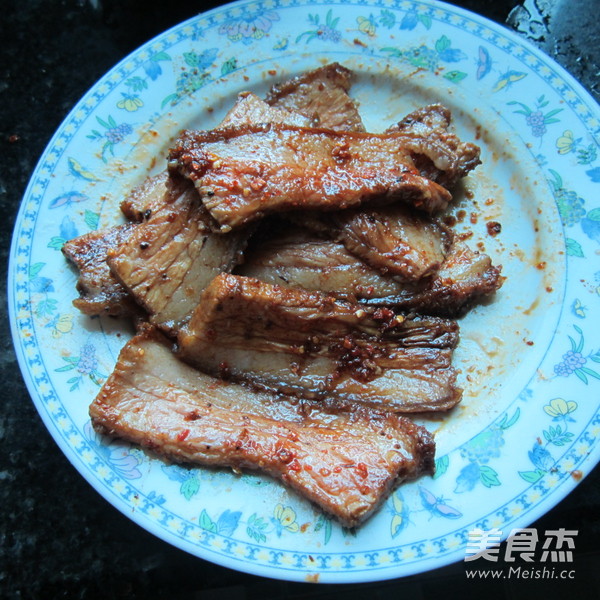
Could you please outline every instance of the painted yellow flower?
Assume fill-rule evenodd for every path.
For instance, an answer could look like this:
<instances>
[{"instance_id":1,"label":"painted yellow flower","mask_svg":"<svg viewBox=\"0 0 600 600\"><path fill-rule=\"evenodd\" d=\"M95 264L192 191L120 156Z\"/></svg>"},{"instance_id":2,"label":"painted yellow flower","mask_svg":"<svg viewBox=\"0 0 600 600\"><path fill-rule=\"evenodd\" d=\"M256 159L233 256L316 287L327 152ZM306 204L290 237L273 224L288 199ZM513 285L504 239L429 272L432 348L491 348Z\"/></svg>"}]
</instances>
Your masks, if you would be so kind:
<instances>
[{"instance_id":1,"label":"painted yellow flower","mask_svg":"<svg viewBox=\"0 0 600 600\"><path fill-rule=\"evenodd\" d=\"M576 402L572 401L567 401L561 398L556 398L552 400L551 399L550 403L544 406L544 411L553 418L565 416L575 411L578 406Z\"/></svg>"},{"instance_id":2,"label":"painted yellow flower","mask_svg":"<svg viewBox=\"0 0 600 600\"><path fill-rule=\"evenodd\" d=\"M358 29L360 32L372 37L376 34L376 24L374 19L372 15L367 18L361 16L357 17Z\"/></svg>"},{"instance_id":3,"label":"painted yellow flower","mask_svg":"<svg viewBox=\"0 0 600 600\"><path fill-rule=\"evenodd\" d=\"M124 97L117 103L117 107L123 109L127 110L128 112L132 112L136 111L143 106L143 102L138 96L130 95L123 94Z\"/></svg>"},{"instance_id":4,"label":"painted yellow flower","mask_svg":"<svg viewBox=\"0 0 600 600\"><path fill-rule=\"evenodd\" d=\"M296 520L296 512L289 506L284 507L282 504L277 504L274 511L274 516L277 522L278 526L290 532L294 533L299 531L299 526Z\"/></svg>"},{"instance_id":5,"label":"painted yellow flower","mask_svg":"<svg viewBox=\"0 0 600 600\"><path fill-rule=\"evenodd\" d=\"M558 153L562 155L570 153L574 148L577 142L574 137L573 131L569 130L565 130L562 135L558 138L556 142L556 146L558 150Z\"/></svg>"}]
</instances>

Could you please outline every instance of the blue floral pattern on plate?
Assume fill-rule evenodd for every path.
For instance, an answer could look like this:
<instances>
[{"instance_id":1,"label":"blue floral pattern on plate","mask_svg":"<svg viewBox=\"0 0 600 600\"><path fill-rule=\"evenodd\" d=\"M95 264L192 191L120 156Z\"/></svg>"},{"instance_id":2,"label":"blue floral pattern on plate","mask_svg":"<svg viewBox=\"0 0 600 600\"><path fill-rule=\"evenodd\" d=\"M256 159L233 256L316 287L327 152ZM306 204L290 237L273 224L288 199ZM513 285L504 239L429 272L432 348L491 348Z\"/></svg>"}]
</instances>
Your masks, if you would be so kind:
<instances>
[{"instance_id":1,"label":"blue floral pattern on plate","mask_svg":"<svg viewBox=\"0 0 600 600\"><path fill-rule=\"evenodd\" d=\"M11 254L9 308L17 352L31 395L47 426L67 456L101 494L145 528L173 544L203 558L241 570L284 579L341 582L380 580L419 572L462 559L469 529L500 527L505 532L532 522L561 499L598 460L600 454L598 401L600 349L595 335L600 311L600 271L594 266L600 243L598 108L582 88L552 61L509 32L470 13L438 2L388 0L342 1L266 0L231 4L199 16L164 33L125 59L90 90L59 128L40 161L24 197L15 229ZM125 336L112 321L82 318L72 307L75 277L57 250L67 238L117 222L119 196L143 178L180 127L213 125L240 90L250 87L260 93L287 73L297 73L327 61L340 60L355 70L363 87L362 108L381 85L402 85L434 100L449 101L458 115L464 98L475 98L475 108L464 106L463 124L479 110L500 116L497 125L515 138L517 161L533 165L530 182L545 218L531 211L531 244L548 229L553 240L533 265L525 261L509 229L504 246L492 247L498 258L521 265L525 278L537 282L552 300L546 321L525 318L518 332L522 365L514 377L498 377L494 388L485 377L465 373L465 413L447 417L466 427L462 438L438 426L437 475L399 488L371 521L355 532L344 529L266 477L168 465L142 451L98 437L91 429L86 409L113 366ZM468 365L491 360L490 339L478 340L465 321ZM495 329L495 315L510 298L508 293L470 318ZM512 184L505 191L505 203L524 202ZM536 314L534 304L521 310L526 317ZM383 128L387 116L371 115ZM481 132L482 145L493 132ZM493 407L487 398L502 400ZM518 334L510 331L511 345Z\"/></svg>"}]
</instances>

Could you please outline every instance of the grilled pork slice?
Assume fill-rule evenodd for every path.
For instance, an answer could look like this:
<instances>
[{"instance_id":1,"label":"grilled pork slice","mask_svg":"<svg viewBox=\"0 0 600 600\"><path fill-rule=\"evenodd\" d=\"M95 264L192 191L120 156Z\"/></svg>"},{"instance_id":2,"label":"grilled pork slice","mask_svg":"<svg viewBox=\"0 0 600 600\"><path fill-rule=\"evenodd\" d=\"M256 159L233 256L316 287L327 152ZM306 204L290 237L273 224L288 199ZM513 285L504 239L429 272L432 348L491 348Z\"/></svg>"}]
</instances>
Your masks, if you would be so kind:
<instances>
[{"instance_id":1,"label":"grilled pork slice","mask_svg":"<svg viewBox=\"0 0 600 600\"><path fill-rule=\"evenodd\" d=\"M422 313L449 316L457 315L480 299L493 293L503 284L499 268L492 265L489 256L472 251L463 242L454 242L438 273L433 277L414 283L408 283L380 273L352 254L340 243L323 239L309 232L298 230L292 232L288 229L266 239L260 236L250 247L245 256L245 262L236 269L237 274L256 278L270 284L277 284L314 291L320 291L340 297L353 298L371 305L388 306L403 310L415 310Z\"/></svg>"},{"instance_id":2,"label":"grilled pork slice","mask_svg":"<svg viewBox=\"0 0 600 600\"><path fill-rule=\"evenodd\" d=\"M129 223L104 230L91 232L70 240L63 245L62 252L79 270L79 276L76 287L81 296L73 301L73 305L82 312L88 315L134 316L141 312L139 308L126 290L112 275L106 261L108 250L125 242L135 226Z\"/></svg>"},{"instance_id":3,"label":"grilled pork slice","mask_svg":"<svg viewBox=\"0 0 600 600\"><path fill-rule=\"evenodd\" d=\"M395 200L401 200L426 211L433 212L445 208L451 199L450 193L443 187L418 175L408 151L403 147L406 136L399 134L342 133L329 130L269 124L228 128L206 132L198 131L184 131L169 152L169 168L191 179L197 186L205 206L225 231L274 212L302 209L338 210L369 202L388 203Z\"/></svg>"},{"instance_id":4,"label":"grilled pork slice","mask_svg":"<svg viewBox=\"0 0 600 600\"><path fill-rule=\"evenodd\" d=\"M302 223L307 227L343 243L346 249L383 274L395 275L400 279L408 281L416 281L435 274L440 268L451 245L453 237L451 231L438 220L397 203L391 206L343 211L325 214L313 212L309 215L304 214L295 216L293 221Z\"/></svg>"},{"instance_id":5,"label":"grilled pork slice","mask_svg":"<svg viewBox=\"0 0 600 600\"><path fill-rule=\"evenodd\" d=\"M121 203L120 207L122 212L129 221L136 222L141 222L148 219L155 211L163 207L166 198L165 193L169 175L167 169L157 175L148 177L145 181L134 189Z\"/></svg>"},{"instance_id":6,"label":"grilled pork slice","mask_svg":"<svg viewBox=\"0 0 600 600\"><path fill-rule=\"evenodd\" d=\"M356 105L353 100L349 97L348 92L351 87L353 72L337 63L332 63L325 66L306 73L273 87L266 98L267 103L278 108L283 108L309 118L315 126L341 131L366 131Z\"/></svg>"},{"instance_id":7,"label":"grilled pork slice","mask_svg":"<svg viewBox=\"0 0 600 600\"><path fill-rule=\"evenodd\" d=\"M238 97L236 102L219 125L220 128L250 124L271 123L277 123L301 126L310 126L310 119L301 115L282 108L271 106L254 94L250 92L242 92Z\"/></svg>"},{"instance_id":8,"label":"grilled pork slice","mask_svg":"<svg viewBox=\"0 0 600 600\"><path fill-rule=\"evenodd\" d=\"M203 207L193 186L184 180L169 183L163 194L164 198L162 206L156 209L146 221L137 225L123 244L111 250L108 260L112 273L126 288L139 304L145 308L150 316L150 321L168 331L180 327L195 307L204 288L219 272L231 270L239 260L249 234L246 228L227 235L213 233L210 224L211 219Z\"/></svg>"},{"instance_id":9,"label":"grilled pork slice","mask_svg":"<svg viewBox=\"0 0 600 600\"><path fill-rule=\"evenodd\" d=\"M345 526L353 527L371 515L393 487L405 479L432 473L434 468L434 443L428 431L403 417L362 407L339 407L327 402L286 399L264 392L255 392L236 384L212 378L178 361L154 333L145 333L132 339L122 350L115 369L90 407L90 415L97 430L144 446L177 461L205 465L258 470L275 477L334 516Z\"/></svg>"},{"instance_id":10,"label":"grilled pork slice","mask_svg":"<svg viewBox=\"0 0 600 600\"><path fill-rule=\"evenodd\" d=\"M250 278L223 274L217 277L206 289L189 322L178 334L179 355L187 362L211 374L250 382L256 386L287 394L310 398L330 397L400 412L408 412L449 409L460 400L460 391L455 387L456 374L451 365L452 350L459 339L457 322L430 317L397 317L392 310L367 308L320 293L275 286Z\"/></svg>"},{"instance_id":11,"label":"grilled pork slice","mask_svg":"<svg viewBox=\"0 0 600 600\"><path fill-rule=\"evenodd\" d=\"M432 180L447 188L453 187L459 179L463 177L480 164L480 148L474 144L461 141L457 136L448 131L451 121L451 114L449 109L438 104L434 104L419 109L406 116L397 124L389 128L386 132L400 132L409 136L414 140L411 149L413 159L422 176Z\"/></svg>"}]
</instances>

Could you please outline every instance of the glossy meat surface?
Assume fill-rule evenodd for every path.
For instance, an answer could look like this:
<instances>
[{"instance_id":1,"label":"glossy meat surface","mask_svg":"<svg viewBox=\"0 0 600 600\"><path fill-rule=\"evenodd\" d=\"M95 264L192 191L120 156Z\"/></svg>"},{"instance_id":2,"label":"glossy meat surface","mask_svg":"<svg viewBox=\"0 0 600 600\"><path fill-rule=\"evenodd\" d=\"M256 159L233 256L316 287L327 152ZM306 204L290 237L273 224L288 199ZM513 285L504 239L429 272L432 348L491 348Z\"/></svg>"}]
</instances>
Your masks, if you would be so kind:
<instances>
[{"instance_id":1,"label":"glossy meat surface","mask_svg":"<svg viewBox=\"0 0 600 600\"><path fill-rule=\"evenodd\" d=\"M446 208L452 196L445 188L419 175L405 146L406 137L402 134L341 133L328 130L272 124L229 128L207 132L184 131L169 152L169 168L191 179L198 188L204 204L216 221L227 230L274 212L305 209L340 210L369 202L384 203L402 201L428 212L434 212Z\"/></svg>"},{"instance_id":2,"label":"glossy meat surface","mask_svg":"<svg viewBox=\"0 0 600 600\"><path fill-rule=\"evenodd\" d=\"M259 470L279 479L335 517L345 526L354 526L367 519L386 497L390 490L402 480L434 472L434 444L429 432L402 417L361 407L336 407L327 402L281 398L265 392L255 392L234 383L221 381L201 373L177 360L156 334L147 332L132 339L122 350L117 365L90 408L90 415L97 430L144 446L177 461L204 465Z\"/></svg>"},{"instance_id":3,"label":"glossy meat surface","mask_svg":"<svg viewBox=\"0 0 600 600\"><path fill-rule=\"evenodd\" d=\"M249 234L245 229L224 236L211 230L210 218L199 200L196 190L187 181L169 182L164 188L162 206L152 212L147 220L135 226L131 234L123 244L111 250L108 261L112 272L136 300L149 313L151 322L169 330L176 329L184 322L195 307L203 290L217 274L223 271L230 271L238 261Z\"/></svg>"},{"instance_id":4,"label":"glossy meat surface","mask_svg":"<svg viewBox=\"0 0 600 600\"><path fill-rule=\"evenodd\" d=\"M372 305L382 305L404 310L416 310L422 313L449 316L459 314L467 307L496 291L503 284L499 268L492 265L489 256L470 250L463 242L455 241L436 275L419 282L411 283L383 274L349 252L341 243L325 239L304 230L292 230L288 228L266 238L254 240L246 254L245 261L235 270L238 274L256 278L265 282L327 293L340 297L354 298Z\"/></svg>"},{"instance_id":5,"label":"glossy meat surface","mask_svg":"<svg viewBox=\"0 0 600 600\"><path fill-rule=\"evenodd\" d=\"M413 159L421 175L438 183L447 188L453 187L458 181L480 164L480 148L473 143L463 142L449 130L452 116L448 108L438 104L423 107L407 115L398 123L391 127L386 131L405 133L412 141L410 148Z\"/></svg>"},{"instance_id":6,"label":"glossy meat surface","mask_svg":"<svg viewBox=\"0 0 600 600\"><path fill-rule=\"evenodd\" d=\"M390 206L343 211L325 214L314 213L297 215L295 221L326 235L332 239L343 243L347 250L381 273L393 275L404 281L416 281L434 275L440 268L450 247L452 240L452 233L440 221L401 204L395 204Z\"/></svg>"},{"instance_id":7,"label":"glossy meat surface","mask_svg":"<svg viewBox=\"0 0 600 600\"><path fill-rule=\"evenodd\" d=\"M76 288L81 296L72 302L76 308L85 314L93 316L100 315L108 315L116 317L134 315L139 312L139 308L121 283L114 278L110 271L107 261L108 251L124 242L131 234L135 226L130 223L99 231L93 231L73 239L65 243L62 248L63 254L80 270Z\"/></svg>"},{"instance_id":8,"label":"glossy meat surface","mask_svg":"<svg viewBox=\"0 0 600 600\"><path fill-rule=\"evenodd\" d=\"M345 301L320 293L266 284L255 279L221 274L208 286L190 320L178 334L178 354L186 361L209 373L243 381L282 393L311 398L326 396L401 412L449 409L460 400L460 391L455 387L456 373L451 365L452 351L458 340L457 322L431 317L403 317L388 309L365 308L354 302Z\"/></svg>"},{"instance_id":9,"label":"glossy meat surface","mask_svg":"<svg viewBox=\"0 0 600 600\"><path fill-rule=\"evenodd\" d=\"M278 108L270 105L251 92L242 92L238 97L236 102L219 125L219 128L251 124L272 123L276 123L303 126L310 126L310 120L302 115L283 108Z\"/></svg>"},{"instance_id":10,"label":"glossy meat surface","mask_svg":"<svg viewBox=\"0 0 600 600\"><path fill-rule=\"evenodd\" d=\"M332 63L325 66L303 74L293 78L272 88L266 99L267 103L275 107L286 109L309 118L312 125L340 131L366 131L355 103L348 94L352 81L353 73L338 63Z\"/></svg>"}]
</instances>

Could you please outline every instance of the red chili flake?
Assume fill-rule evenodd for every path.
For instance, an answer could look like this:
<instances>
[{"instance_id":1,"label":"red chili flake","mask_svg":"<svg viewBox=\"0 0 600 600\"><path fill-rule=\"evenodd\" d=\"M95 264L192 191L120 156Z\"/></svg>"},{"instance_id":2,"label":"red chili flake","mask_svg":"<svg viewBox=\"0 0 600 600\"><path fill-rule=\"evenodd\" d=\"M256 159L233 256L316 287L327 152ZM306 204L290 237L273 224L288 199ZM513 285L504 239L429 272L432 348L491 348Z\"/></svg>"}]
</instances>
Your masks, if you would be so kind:
<instances>
[{"instance_id":1,"label":"red chili flake","mask_svg":"<svg viewBox=\"0 0 600 600\"><path fill-rule=\"evenodd\" d=\"M356 471L359 476L364 479L367 478L368 474L368 469L366 465L361 462L356 465Z\"/></svg>"},{"instance_id":2,"label":"red chili flake","mask_svg":"<svg viewBox=\"0 0 600 600\"><path fill-rule=\"evenodd\" d=\"M179 442L183 442L189 435L190 434L190 430L188 429L184 429L176 436L176 440Z\"/></svg>"},{"instance_id":3,"label":"red chili flake","mask_svg":"<svg viewBox=\"0 0 600 600\"><path fill-rule=\"evenodd\" d=\"M289 470L297 472L299 472L302 470L302 466L299 461L295 458L288 464L288 466Z\"/></svg>"},{"instance_id":4,"label":"red chili flake","mask_svg":"<svg viewBox=\"0 0 600 600\"><path fill-rule=\"evenodd\" d=\"M20 136L17 134L13 134L8 137L9 144L10 143L15 143L19 141L20 140Z\"/></svg>"},{"instance_id":5,"label":"red chili flake","mask_svg":"<svg viewBox=\"0 0 600 600\"><path fill-rule=\"evenodd\" d=\"M500 233L502 228L500 223L495 221L490 221L486 223L486 224L488 235L494 237Z\"/></svg>"}]
</instances>

